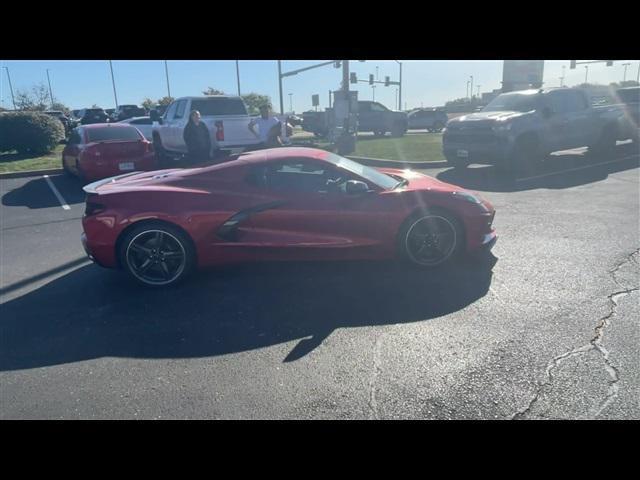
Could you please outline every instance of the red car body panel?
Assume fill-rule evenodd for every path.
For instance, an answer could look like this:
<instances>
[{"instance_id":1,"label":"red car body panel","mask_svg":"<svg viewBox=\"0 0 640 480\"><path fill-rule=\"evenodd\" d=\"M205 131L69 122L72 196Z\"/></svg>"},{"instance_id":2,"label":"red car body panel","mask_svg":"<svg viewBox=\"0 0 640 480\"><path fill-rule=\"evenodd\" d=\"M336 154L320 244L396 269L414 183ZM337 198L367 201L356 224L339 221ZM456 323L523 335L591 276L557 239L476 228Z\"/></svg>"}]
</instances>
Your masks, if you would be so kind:
<instances>
[{"instance_id":1,"label":"red car body panel","mask_svg":"<svg viewBox=\"0 0 640 480\"><path fill-rule=\"evenodd\" d=\"M134 126L126 125L94 124L80 127L82 144L67 144L63 150L62 157L63 165L70 171L88 181L93 181L122 174L126 171L149 171L157 167L152 145ZM104 129L106 128L117 129L133 129L139 134L139 140L120 140L101 142L92 142L89 136L91 130Z\"/></svg>"},{"instance_id":2,"label":"red car body panel","mask_svg":"<svg viewBox=\"0 0 640 480\"><path fill-rule=\"evenodd\" d=\"M234 160L210 167L166 170L126 175L95 186L88 186L88 203L97 207L97 212L83 218L83 243L88 254L99 264L106 267L117 267L117 240L127 227L142 220L153 219L168 222L182 228L194 243L199 267L236 262L266 260L321 260L390 259L397 255L397 234L403 223L413 212L428 207L445 208L464 224L467 251L474 251L493 244L495 232L491 226L494 213L493 207L486 201L476 204L456 198L456 193L466 191L413 171L383 169L379 171L409 180L403 188L385 190L369 182L372 192L358 195L339 193L283 193L251 185L246 179L253 166L294 158L327 163L328 152L305 148L279 148L243 154ZM222 234L226 221L239 214L243 218L234 226L232 239Z\"/></svg>"}]
</instances>

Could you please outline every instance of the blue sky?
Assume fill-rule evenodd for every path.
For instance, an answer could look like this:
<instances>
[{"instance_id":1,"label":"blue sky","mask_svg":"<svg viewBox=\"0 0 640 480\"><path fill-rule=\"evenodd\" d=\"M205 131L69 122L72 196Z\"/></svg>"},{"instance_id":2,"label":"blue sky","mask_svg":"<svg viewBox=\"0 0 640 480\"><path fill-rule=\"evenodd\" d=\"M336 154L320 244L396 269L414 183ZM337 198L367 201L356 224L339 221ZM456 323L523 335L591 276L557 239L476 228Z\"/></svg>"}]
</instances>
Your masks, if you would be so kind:
<instances>
[{"instance_id":1,"label":"blue sky","mask_svg":"<svg viewBox=\"0 0 640 480\"><path fill-rule=\"evenodd\" d=\"M14 91L28 89L39 82L47 85L46 69L50 70L52 89L55 97L73 109L91 106L95 103L104 108L113 108L115 104L108 61L0 61L0 66L9 68ZM481 91L489 91L500 87L502 76L502 61L479 60L469 61L410 61L403 61L403 103L409 107L436 106L452 99L465 96L469 76L474 75L474 87L481 84ZM171 96L199 95L208 85L232 94L237 93L235 61L195 61L169 60ZM146 97L156 99L168 94L163 61L155 61L113 60L113 67L119 104L138 104ZM289 110L289 93L293 94L293 110L300 112L311 109L311 94L320 94L320 108L328 107L328 91L338 89L341 79L341 70L328 66L283 79L284 109ZM278 102L277 61L241 60L240 65L241 93L255 92L270 95L277 110ZM621 63L632 62L627 71L627 80L637 79L639 60L622 60L607 68L604 63L589 65L589 81L604 84L622 80L624 69ZM585 68L579 65L575 70L569 70L569 61L554 60L545 62L544 86L559 86L562 66L566 66L565 84L569 86L584 82ZM393 61L369 60L365 63L351 62L351 69L363 79L377 72L381 81L387 76L397 81L399 66ZM396 87L377 85L374 98L392 109L395 105ZM0 106L11 109L11 99L6 71L3 67L0 73ZM283 72L308 66L324 60L302 61L284 60ZM372 99L372 88L363 83L351 86L358 90L360 99Z\"/></svg>"}]
</instances>

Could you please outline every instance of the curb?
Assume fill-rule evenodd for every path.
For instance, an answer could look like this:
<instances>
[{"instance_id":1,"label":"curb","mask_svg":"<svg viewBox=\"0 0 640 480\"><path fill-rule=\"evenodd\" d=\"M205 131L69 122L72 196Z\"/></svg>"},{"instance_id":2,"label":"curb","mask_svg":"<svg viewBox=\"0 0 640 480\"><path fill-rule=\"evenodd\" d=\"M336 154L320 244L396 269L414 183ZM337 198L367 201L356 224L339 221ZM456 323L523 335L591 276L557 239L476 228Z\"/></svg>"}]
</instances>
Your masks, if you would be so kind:
<instances>
[{"instance_id":1,"label":"curb","mask_svg":"<svg viewBox=\"0 0 640 480\"><path fill-rule=\"evenodd\" d=\"M446 161L422 162L406 162L394 160L390 160L353 156L348 156L346 157L364 164L369 164L373 166L396 168L440 168L449 166Z\"/></svg>"},{"instance_id":2,"label":"curb","mask_svg":"<svg viewBox=\"0 0 640 480\"><path fill-rule=\"evenodd\" d=\"M57 174L61 174L65 171L61 168L54 169L48 169L28 171L22 171L12 172L0 173L0 179L6 179L27 177L36 176Z\"/></svg>"}]
</instances>

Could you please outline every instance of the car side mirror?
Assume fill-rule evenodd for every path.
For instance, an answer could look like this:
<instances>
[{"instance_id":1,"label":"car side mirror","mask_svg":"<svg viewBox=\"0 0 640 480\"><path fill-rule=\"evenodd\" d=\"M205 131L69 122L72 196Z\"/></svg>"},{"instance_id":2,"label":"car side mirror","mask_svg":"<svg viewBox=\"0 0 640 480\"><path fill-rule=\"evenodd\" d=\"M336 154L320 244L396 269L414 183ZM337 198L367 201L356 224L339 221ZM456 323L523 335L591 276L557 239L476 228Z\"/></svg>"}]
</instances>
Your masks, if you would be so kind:
<instances>
[{"instance_id":1,"label":"car side mirror","mask_svg":"<svg viewBox=\"0 0 640 480\"><path fill-rule=\"evenodd\" d=\"M349 180L346 184L346 193L352 195L356 195L366 193L369 191L369 186L365 182L354 180Z\"/></svg>"}]
</instances>

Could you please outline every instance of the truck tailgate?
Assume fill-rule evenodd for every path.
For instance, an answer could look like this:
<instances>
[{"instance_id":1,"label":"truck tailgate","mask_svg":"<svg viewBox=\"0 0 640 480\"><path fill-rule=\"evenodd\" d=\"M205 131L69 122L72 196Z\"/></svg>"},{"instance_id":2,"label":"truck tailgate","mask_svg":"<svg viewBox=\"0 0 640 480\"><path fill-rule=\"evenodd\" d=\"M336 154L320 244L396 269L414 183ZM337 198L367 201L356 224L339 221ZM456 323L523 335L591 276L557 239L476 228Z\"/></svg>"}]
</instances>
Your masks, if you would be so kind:
<instances>
[{"instance_id":1,"label":"truck tailgate","mask_svg":"<svg viewBox=\"0 0 640 480\"><path fill-rule=\"evenodd\" d=\"M248 146L260 143L260 140L251 133L248 128L250 118L245 115L237 116L217 116L207 117L203 118L211 133L212 142L216 143L222 148ZM217 134L220 125L223 131L223 139L219 140Z\"/></svg>"}]
</instances>

